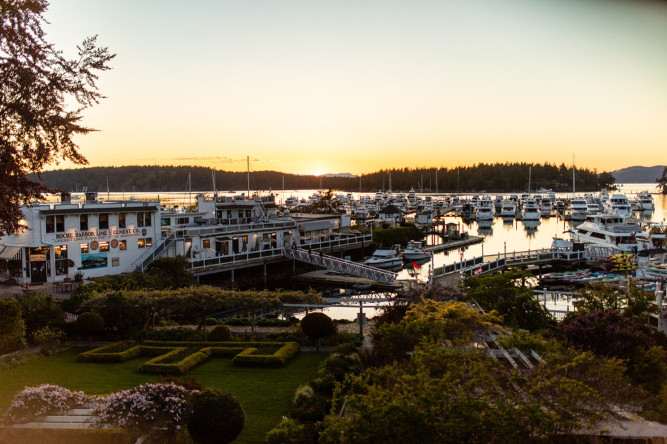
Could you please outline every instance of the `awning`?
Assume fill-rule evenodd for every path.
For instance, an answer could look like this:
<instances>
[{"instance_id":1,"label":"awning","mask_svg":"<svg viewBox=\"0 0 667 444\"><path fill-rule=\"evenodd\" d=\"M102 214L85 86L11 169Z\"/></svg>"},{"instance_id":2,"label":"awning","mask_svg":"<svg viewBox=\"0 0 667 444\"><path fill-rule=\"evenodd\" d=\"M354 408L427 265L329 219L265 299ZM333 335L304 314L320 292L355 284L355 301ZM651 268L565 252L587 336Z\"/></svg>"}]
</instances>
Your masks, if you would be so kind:
<instances>
[{"instance_id":1,"label":"awning","mask_svg":"<svg viewBox=\"0 0 667 444\"><path fill-rule=\"evenodd\" d=\"M222 236L224 237L215 237L216 241L227 241L231 240L231 238L227 236Z\"/></svg>"},{"instance_id":2,"label":"awning","mask_svg":"<svg viewBox=\"0 0 667 444\"><path fill-rule=\"evenodd\" d=\"M0 259L13 259L20 251L22 247L8 246L0 246Z\"/></svg>"},{"instance_id":3,"label":"awning","mask_svg":"<svg viewBox=\"0 0 667 444\"><path fill-rule=\"evenodd\" d=\"M327 229L331 229L335 226L332 222L333 221L326 220L322 221L305 222L299 223L299 228L306 232L317 230Z\"/></svg>"}]
</instances>

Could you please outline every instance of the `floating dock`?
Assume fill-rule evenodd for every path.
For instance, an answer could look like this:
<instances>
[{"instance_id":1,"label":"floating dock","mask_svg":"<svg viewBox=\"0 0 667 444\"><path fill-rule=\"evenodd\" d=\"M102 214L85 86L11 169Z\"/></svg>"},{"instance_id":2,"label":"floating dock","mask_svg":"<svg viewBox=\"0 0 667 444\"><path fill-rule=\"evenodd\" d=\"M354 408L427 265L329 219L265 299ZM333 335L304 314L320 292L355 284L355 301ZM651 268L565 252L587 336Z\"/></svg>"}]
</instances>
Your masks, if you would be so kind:
<instances>
[{"instance_id":1,"label":"floating dock","mask_svg":"<svg viewBox=\"0 0 667 444\"><path fill-rule=\"evenodd\" d=\"M433 253L452 250L475 244L482 243L485 239L481 236L469 236L462 239L457 240L453 240L442 244L433 245L429 245L424 247Z\"/></svg>"}]
</instances>

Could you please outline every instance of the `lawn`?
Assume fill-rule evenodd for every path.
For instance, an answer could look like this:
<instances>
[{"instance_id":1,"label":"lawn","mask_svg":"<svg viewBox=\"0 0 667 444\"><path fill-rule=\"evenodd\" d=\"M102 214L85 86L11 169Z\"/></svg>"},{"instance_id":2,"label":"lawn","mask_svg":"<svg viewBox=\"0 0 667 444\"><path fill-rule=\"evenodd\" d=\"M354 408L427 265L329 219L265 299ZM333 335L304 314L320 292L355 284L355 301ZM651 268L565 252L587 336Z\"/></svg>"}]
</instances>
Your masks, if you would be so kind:
<instances>
[{"instance_id":1,"label":"lawn","mask_svg":"<svg viewBox=\"0 0 667 444\"><path fill-rule=\"evenodd\" d=\"M243 432L237 441L250 443L263 442L266 432L275 426L286 413L296 388L307 382L314 376L320 362L326 355L322 353L301 353L282 368L253 368L232 366L231 358L213 358L191 371L189 375L206 387L218 388L235 394L239 399L246 413L246 425ZM75 356L86 349L79 348L69 350L47 358L41 358L19 367L0 372L0 412L6 411L14 395L24 387L48 383L64 386L72 390L81 390L90 395L110 393L130 388L144 383L157 381L160 377L156 375L139 374L136 370L148 358L144 357L122 363L108 364L75 362Z\"/></svg>"}]
</instances>

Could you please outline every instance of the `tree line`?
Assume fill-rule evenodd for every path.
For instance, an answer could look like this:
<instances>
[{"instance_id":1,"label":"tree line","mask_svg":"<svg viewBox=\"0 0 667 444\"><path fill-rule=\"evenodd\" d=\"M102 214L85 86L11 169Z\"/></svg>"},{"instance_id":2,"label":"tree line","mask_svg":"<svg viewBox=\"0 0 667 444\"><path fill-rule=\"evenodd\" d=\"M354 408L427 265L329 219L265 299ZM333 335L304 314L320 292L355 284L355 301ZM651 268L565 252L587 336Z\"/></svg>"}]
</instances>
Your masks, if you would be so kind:
<instances>
[{"instance_id":1,"label":"tree line","mask_svg":"<svg viewBox=\"0 0 667 444\"><path fill-rule=\"evenodd\" d=\"M564 164L497 163L493 164L480 163L475 165L452 168L409 168L381 170L356 177L331 177L291 174L274 171L256 171L250 173L250 190L310 189L332 189L349 192L372 192L389 189L406 192L413 188L417 191L454 193L461 192L519 192L544 188L560 191L572 191L572 169ZM29 178L52 188L67 191L82 191L85 187L88 191L135 192L164 192L211 191L215 182L219 191L244 190L248 188L248 176L246 172L233 172L198 166L123 166L119 167L97 167L44 171L39 178L35 176ZM592 191L612 187L615 181L611 173L579 168L575 176L575 188L580 191Z\"/></svg>"}]
</instances>

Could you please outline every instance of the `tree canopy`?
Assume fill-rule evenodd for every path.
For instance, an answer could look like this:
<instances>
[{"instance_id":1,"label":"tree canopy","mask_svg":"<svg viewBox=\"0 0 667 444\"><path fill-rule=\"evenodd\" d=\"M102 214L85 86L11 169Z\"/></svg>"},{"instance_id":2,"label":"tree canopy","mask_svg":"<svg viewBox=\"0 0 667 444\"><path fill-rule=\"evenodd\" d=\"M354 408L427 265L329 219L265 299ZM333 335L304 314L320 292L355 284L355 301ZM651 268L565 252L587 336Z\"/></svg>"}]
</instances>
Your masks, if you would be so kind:
<instances>
[{"instance_id":1,"label":"tree canopy","mask_svg":"<svg viewBox=\"0 0 667 444\"><path fill-rule=\"evenodd\" d=\"M94 131L82 124L83 111L103 98L97 87L98 73L109 69L109 62L114 56L107 48L97 47L96 37L86 38L77 49L77 57L69 59L47 41L43 26L46 22L43 16L48 6L47 0L0 0L0 235L20 230L20 205L32 201L51 189L28 178L29 173L40 173L46 165L59 163L62 159L78 164L88 163L74 140L75 136Z\"/></svg>"}]
</instances>

